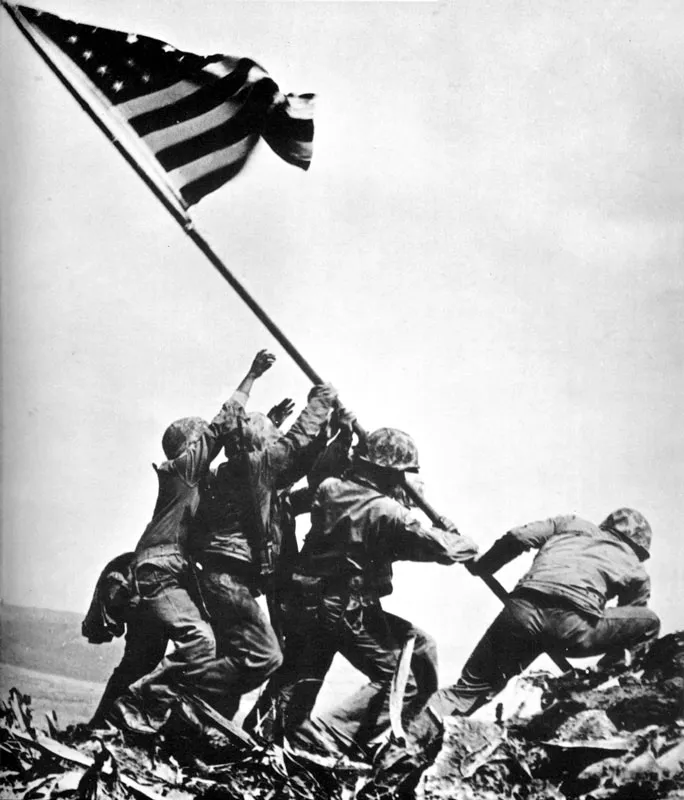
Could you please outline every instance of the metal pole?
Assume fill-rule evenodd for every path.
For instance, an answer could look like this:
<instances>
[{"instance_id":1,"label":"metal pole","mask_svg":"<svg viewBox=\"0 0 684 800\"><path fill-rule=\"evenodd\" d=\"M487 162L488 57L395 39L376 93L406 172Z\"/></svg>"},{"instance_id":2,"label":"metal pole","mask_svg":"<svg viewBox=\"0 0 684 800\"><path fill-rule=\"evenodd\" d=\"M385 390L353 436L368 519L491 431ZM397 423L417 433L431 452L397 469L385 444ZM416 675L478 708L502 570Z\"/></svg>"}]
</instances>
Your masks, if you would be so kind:
<instances>
[{"instance_id":1,"label":"metal pole","mask_svg":"<svg viewBox=\"0 0 684 800\"><path fill-rule=\"evenodd\" d=\"M21 32L62 84L86 113L169 212L214 267L229 284L312 382L318 384L323 382L320 376L298 351L282 331L236 277L226 266L209 244L195 228L193 220L185 210L176 206L156 182L141 166L114 133L96 113L90 103L69 80L31 32L20 13L4 0L0 1Z\"/></svg>"},{"instance_id":2,"label":"metal pole","mask_svg":"<svg viewBox=\"0 0 684 800\"><path fill-rule=\"evenodd\" d=\"M404 488L412 502L425 513L433 524L437 527L444 529L440 516L432 506L424 500L414 488L405 481ZM474 573L479 577L500 600L505 603L510 595L502 585L493 575L485 573ZM572 666L565 657L559 654L547 653L547 654L563 673L572 670Z\"/></svg>"},{"instance_id":3,"label":"metal pole","mask_svg":"<svg viewBox=\"0 0 684 800\"><path fill-rule=\"evenodd\" d=\"M138 163L121 142L93 110L89 102L80 94L33 36L16 10L4 0L0 1L22 33L67 90L145 183L214 267L229 284L301 369L314 385L324 381L271 318L227 267L209 244L196 229L189 215L173 204L152 178ZM440 516L410 485L404 484L409 497L428 517L436 527L443 527ZM478 575L501 601L506 601L508 594L502 585L491 575ZM572 667L565 659L551 656L560 669L567 671ZM361 440L366 439L366 433L357 422L353 428Z\"/></svg>"}]
</instances>

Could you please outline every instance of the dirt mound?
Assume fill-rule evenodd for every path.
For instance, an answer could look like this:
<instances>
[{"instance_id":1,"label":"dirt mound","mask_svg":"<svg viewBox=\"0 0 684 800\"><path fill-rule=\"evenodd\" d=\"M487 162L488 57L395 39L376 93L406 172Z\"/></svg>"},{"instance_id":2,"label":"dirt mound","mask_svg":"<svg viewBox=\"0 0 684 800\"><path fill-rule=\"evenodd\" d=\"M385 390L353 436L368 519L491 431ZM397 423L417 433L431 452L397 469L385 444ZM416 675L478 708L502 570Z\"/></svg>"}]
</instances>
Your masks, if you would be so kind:
<instances>
[{"instance_id":1,"label":"dirt mound","mask_svg":"<svg viewBox=\"0 0 684 800\"><path fill-rule=\"evenodd\" d=\"M462 717L446 720L443 747L435 763L424 774L417 793L424 800L451 798L458 800L489 800L493 798L599 800L656 800L660 798L684 798L684 633L663 636L640 663L603 670L574 671L556 679L544 673L518 679L522 695L529 697L530 686L538 692L541 711L525 721L515 718L497 724L477 722Z\"/></svg>"},{"instance_id":2,"label":"dirt mound","mask_svg":"<svg viewBox=\"0 0 684 800\"><path fill-rule=\"evenodd\" d=\"M662 637L639 663L605 670L574 671L558 678L542 672L521 678L518 683L526 711L493 724L460 717L446 720L442 737L430 755L399 759L397 776L380 774L374 765L308 756L287 749L260 744L207 706L190 700L182 705L173 726L161 736L139 740L114 732L96 737L81 725L60 732L54 718L48 719L46 732L39 731L31 718L30 700L13 689L8 702L0 705L3 798L81 800L161 800L375 800L415 796L422 800L647 800L684 798L684 633ZM529 716L530 696L537 697L537 711Z\"/></svg>"}]
</instances>

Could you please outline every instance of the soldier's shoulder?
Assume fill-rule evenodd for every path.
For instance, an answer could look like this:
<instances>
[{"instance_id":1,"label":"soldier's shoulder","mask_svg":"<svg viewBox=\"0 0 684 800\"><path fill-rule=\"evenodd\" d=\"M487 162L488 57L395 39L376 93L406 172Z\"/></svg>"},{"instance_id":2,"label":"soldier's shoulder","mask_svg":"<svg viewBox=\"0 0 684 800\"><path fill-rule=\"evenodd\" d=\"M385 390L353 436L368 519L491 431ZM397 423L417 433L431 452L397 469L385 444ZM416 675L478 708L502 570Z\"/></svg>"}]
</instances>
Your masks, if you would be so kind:
<instances>
[{"instance_id":1,"label":"soldier's shoulder","mask_svg":"<svg viewBox=\"0 0 684 800\"><path fill-rule=\"evenodd\" d=\"M557 531L573 531L585 533L600 533L600 530L596 524L575 514L565 514L553 518Z\"/></svg>"}]
</instances>

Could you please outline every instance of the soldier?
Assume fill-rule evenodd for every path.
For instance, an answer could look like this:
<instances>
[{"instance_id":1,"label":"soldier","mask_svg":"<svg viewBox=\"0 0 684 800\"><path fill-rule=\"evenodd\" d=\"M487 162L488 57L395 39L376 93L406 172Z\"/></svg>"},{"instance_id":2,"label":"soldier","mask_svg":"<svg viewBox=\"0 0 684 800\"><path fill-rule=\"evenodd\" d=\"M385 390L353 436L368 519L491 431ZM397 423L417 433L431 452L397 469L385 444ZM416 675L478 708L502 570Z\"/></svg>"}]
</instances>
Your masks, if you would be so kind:
<instances>
[{"instance_id":1,"label":"soldier","mask_svg":"<svg viewBox=\"0 0 684 800\"><path fill-rule=\"evenodd\" d=\"M114 724L141 733L153 733L164 724L177 700L179 692L192 687L206 679L208 670L216 656L216 642L211 626L200 610L188 550L188 539L193 518L199 503L199 483L207 474L211 462L219 453L226 440L246 417L244 408L254 381L270 368L276 357L262 350L257 355L244 379L210 424L197 417L183 418L171 424L164 433L162 447L168 460L155 469L159 483L158 496L153 516L137 545L131 566L132 586L139 599L135 614L140 625L161 630L175 645L175 649L161 661L154 671L132 685L127 693L116 702L110 716Z\"/></svg>"},{"instance_id":2,"label":"soldier","mask_svg":"<svg viewBox=\"0 0 684 800\"><path fill-rule=\"evenodd\" d=\"M292 743L311 751L366 750L372 741L387 728L389 688L404 641L411 633L417 636L405 697L404 718L417 714L437 686L436 648L432 639L409 622L382 610L380 598L392 592L392 561L405 560L450 564L472 560L478 550L473 542L461 536L449 522L449 530L427 528L411 515L402 486L406 472L418 472L418 453L412 438L398 429L382 428L369 435L364 456L357 452L347 477L325 479L316 492L311 513L311 530L307 536L293 578L295 595L289 610L295 631L286 638L286 662L270 689L279 709L281 732ZM318 723L308 719L325 676L338 651L371 682Z\"/></svg>"},{"instance_id":3,"label":"soldier","mask_svg":"<svg viewBox=\"0 0 684 800\"><path fill-rule=\"evenodd\" d=\"M99 576L90 606L82 625L82 634L93 644L101 644L125 635L125 649L121 660L110 676L97 708L88 724L91 729L108 729L107 720L116 700L125 692L129 685L151 672L164 657L168 641L165 627L158 621L151 619L145 620L135 614L135 610L131 605L130 569L133 559L133 552L127 552L110 561Z\"/></svg>"},{"instance_id":4,"label":"soldier","mask_svg":"<svg viewBox=\"0 0 684 800\"><path fill-rule=\"evenodd\" d=\"M268 591L279 561L282 543L282 510L279 492L304 476L325 443L322 432L337 401L337 394L329 384L315 386L309 396L308 404L285 435L266 414L252 413L225 445L226 460L204 484L196 520L197 558L201 566L201 586L216 636L218 660L212 671L213 679L202 687L204 696L224 717L233 718L241 696L262 684L282 664L282 654L275 631L255 600L261 592Z\"/></svg>"},{"instance_id":5,"label":"soldier","mask_svg":"<svg viewBox=\"0 0 684 800\"><path fill-rule=\"evenodd\" d=\"M652 533L649 524L639 512L625 507L610 514L599 526L573 515L560 516L511 529L470 567L474 574L492 574L525 550L539 549L532 565L509 596L505 606L468 658L457 683L436 692L409 728L409 747L392 742L378 756L374 778L359 796L409 796L423 769L436 754L433 745L439 741L439 719L452 715L470 715L500 692L510 679L521 672L545 651L578 658L605 654L604 661L612 662L624 655L624 649L640 649L658 635L660 624L657 614L645 607L650 595L650 581L641 563L649 557ZM617 607L605 607L608 600L617 597Z\"/></svg>"},{"instance_id":6,"label":"soldier","mask_svg":"<svg viewBox=\"0 0 684 800\"><path fill-rule=\"evenodd\" d=\"M530 569L518 583L505 606L468 659L457 684L441 690L430 700L430 707L439 715L469 715L503 689L509 679L523 671L540 654L547 651L574 657L605 655L604 663L620 658L626 649L632 650L649 642L659 634L659 617L646 606L650 596L650 579L641 563L649 558L652 533L648 521L637 511L626 507L613 512L598 526L573 515L556 517L512 529L494 544L475 564L476 572L493 573L521 553L534 548L539 550ZM616 607L605 607L610 598L618 598Z\"/></svg>"}]
</instances>

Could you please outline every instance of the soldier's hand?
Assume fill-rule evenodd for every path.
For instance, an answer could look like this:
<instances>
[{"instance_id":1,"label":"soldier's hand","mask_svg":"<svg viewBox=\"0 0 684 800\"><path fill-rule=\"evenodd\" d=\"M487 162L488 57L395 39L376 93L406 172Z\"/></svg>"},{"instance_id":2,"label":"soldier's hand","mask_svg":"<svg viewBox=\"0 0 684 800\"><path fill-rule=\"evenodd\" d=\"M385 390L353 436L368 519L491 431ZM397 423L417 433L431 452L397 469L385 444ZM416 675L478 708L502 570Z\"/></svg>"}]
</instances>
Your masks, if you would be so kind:
<instances>
[{"instance_id":1,"label":"soldier's hand","mask_svg":"<svg viewBox=\"0 0 684 800\"><path fill-rule=\"evenodd\" d=\"M330 425L330 431L331 437L335 435L339 432L346 434L351 435L357 418L353 412L341 405L339 405L332 413Z\"/></svg>"},{"instance_id":2,"label":"soldier's hand","mask_svg":"<svg viewBox=\"0 0 684 800\"><path fill-rule=\"evenodd\" d=\"M337 390L329 383L322 383L314 386L310 391L308 396L308 400L319 399L331 405L334 403L338 396Z\"/></svg>"},{"instance_id":3,"label":"soldier's hand","mask_svg":"<svg viewBox=\"0 0 684 800\"><path fill-rule=\"evenodd\" d=\"M257 378L264 374L272 365L276 359L275 355L272 354L263 348L256 354L249 371L251 375Z\"/></svg>"},{"instance_id":4,"label":"soldier's hand","mask_svg":"<svg viewBox=\"0 0 684 800\"><path fill-rule=\"evenodd\" d=\"M448 518L444 516L439 516L439 526L445 530L455 533L460 533L455 523Z\"/></svg>"},{"instance_id":5,"label":"soldier's hand","mask_svg":"<svg viewBox=\"0 0 684 800\"><path fill-rule=\"evenodd\" d=\"M293 412L295 405L294 401L290 398L285 398L279 403L273 406L269 411L267 415L271 421L276 427L280 427L286 418L290 416Z\"/></svg>"}]
</instances>

